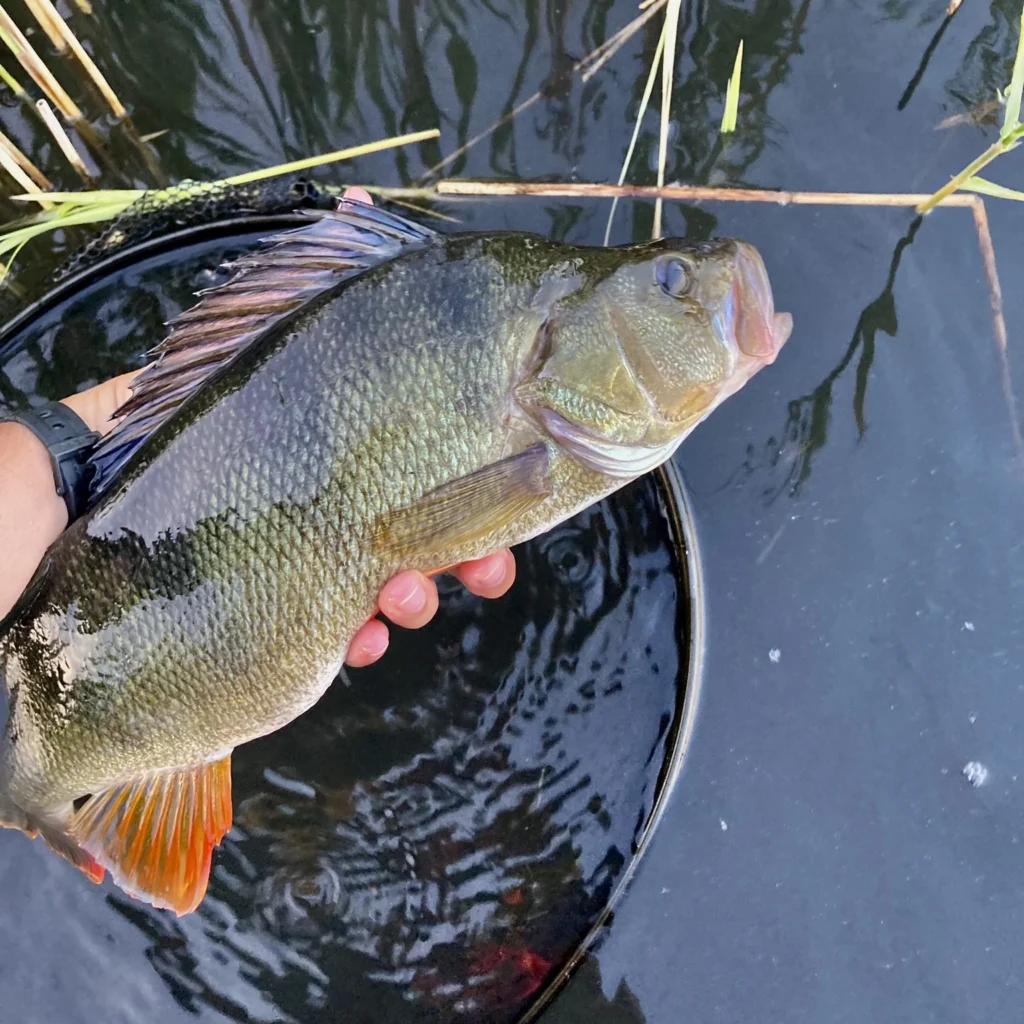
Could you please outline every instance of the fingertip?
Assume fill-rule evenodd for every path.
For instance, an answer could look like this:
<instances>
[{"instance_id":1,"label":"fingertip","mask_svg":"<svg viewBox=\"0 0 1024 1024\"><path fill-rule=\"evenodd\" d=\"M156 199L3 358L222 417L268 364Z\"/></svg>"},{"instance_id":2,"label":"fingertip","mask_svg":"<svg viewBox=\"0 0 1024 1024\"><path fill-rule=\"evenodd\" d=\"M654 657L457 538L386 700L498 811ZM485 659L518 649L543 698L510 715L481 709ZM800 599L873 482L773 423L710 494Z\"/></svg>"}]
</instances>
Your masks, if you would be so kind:
<instances>
[{"instance_id":1,"label":"fingertip","mask_svg":"<svg viewBox=\"0 0 1024 1024\"><path fill-rule=\"evenodd\" d=\"M345 660L350 667L357 668L364 667L373 663L380 659L386 651L389 644L389 632L387 626L378 619L374 618L364 625L356 634L349 647Z\"/></svg>"},{"instance_id":2,"label":"fingertip","mask_svg":"<svg viewBox=\"0 0 1024 1024\"><path fill-rule=\"evenodd\" d=\"M486 598L497 598L506 594L515 581L516 567L514 556L510 550L506 549L476 560L465 562L454 570L454 574L475 595Z\"/></svg>"},{"instance_id":3,"label":"fingertip","mask_svg":"<svg viewBox=\"0 0 1024 1024\"><path fill-rule=\"evenodd\" d=\"M371 194L364 188L357 186L347 188L343 194L343 199L351 201L361 202L368 205L373 205L373 200Z\"/></svg>"},{"instance_id":4,"label":"fingertip","mask_svg":"<svg viewBox=\"0 0 1024 1024\"><path fill-rule=\"evenodd\" d=\"M436 586L433 581L422 573L414 570L409 570L395 576L382 589L379 600L380 609L392 622L404 628L419 628L433 617L438 607L438 595Z\"/></svg>"}]
</instances>

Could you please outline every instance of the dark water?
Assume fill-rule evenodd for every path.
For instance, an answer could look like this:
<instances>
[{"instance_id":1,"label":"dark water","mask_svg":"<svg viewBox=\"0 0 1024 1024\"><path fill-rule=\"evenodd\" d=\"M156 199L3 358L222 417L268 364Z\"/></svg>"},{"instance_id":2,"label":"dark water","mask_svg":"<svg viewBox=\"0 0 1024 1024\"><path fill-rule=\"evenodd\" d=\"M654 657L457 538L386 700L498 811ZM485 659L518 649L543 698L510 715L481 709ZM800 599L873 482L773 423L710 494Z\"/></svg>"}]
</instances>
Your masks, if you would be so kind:
<instances>
[{"instance_id":1,"label":"dark water","mask_svg":"<svg viewBox=\"0 0 1024 1024\"><path fill-rule=\"evenodd\" d=\"M736 234L758 245L796 330L777 363L716 412L676 456L692 493L707 584L708 643L702 701L684 772L653 843L602 941L545 1016L560 1022L1013 1021L1022 1002L1024 761L1022 476L970 213L942 210L916 225L909 210L666 204L668 232ZM514 1016L599 910L649 809L678 692L677 584L653 485L646 484L521 553L522 582L499 608L451 592L435 627L403 640L387 663L335 689L315 716L237 757L238 820L201 913L180 923L88 888L17 836L0 836L0 1020L183 1020L483 1019ZM168 129L153 145L167 179L210 178L437 123L442 140L341 165L326 175L333 181L407 185L540 89L541 99L453 163L452 175L550 180L615 180L661 25L657 17L587 83L570 73L574 63L637 14L633 2L474 1L106 3L76 24L143 132ZM985 108L1008 79L1020 10L1016 0L969 1L947 22L942 0L685 0L674 91L669 180L773 188L931 191L991 142L1002 113ZM193 281L165 266L146 284L89 298L98 314L62 320L7 364L4 398L59 393L127 366ZM438 209L472 228L528 228L579 242L601 242L608 203L546 199L445 204ZM988 203L1006 306L1012 387L1024 328L1019 206ZM57 182L74 186L43 132L10 107L3 123ZM738 133L725 143L717 133L725 84L740 37L746 42ZM639 139L633 181L654 181L658 96ZM613 240L647 237L652 206L621 204ZM110 147L132 185L158 180L117 133ZM1019 187L1017 155L995 165L992 178ZM989 769L986 784L974 788L961 772L972 761ZM40 274L50 254L45 244L21 261Z\"/></svg>"}]
</instances>

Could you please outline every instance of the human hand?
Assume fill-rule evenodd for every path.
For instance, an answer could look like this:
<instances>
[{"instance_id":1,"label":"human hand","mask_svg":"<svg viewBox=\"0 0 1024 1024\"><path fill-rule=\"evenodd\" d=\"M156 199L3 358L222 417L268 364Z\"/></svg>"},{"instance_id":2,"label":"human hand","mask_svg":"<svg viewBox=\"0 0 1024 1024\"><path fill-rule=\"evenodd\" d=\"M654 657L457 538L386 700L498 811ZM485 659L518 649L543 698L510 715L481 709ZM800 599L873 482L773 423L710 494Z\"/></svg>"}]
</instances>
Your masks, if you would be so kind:
<instances>
[{"instance_id":1,"label":"human hand","mask_svg":"<svg viewBox=\"0 0 1024 1024\"><path fill-rule=\"evenodd\" d=\"M0 618L7 614L27 585L45 553L67 526L67 513L63 500L56 494L49 457L42 443L26 428L16 423L0 423ZM394 624L409 629L423 627L438 609L438 591L431 577L412 570L397 574L383 588L379 597L379 611ZM130 397L130 382L140 371L134 371L62 400L93 430L102 435L114 427L113 413ZM456 566L451 571L475 596L497 598L507 592L515 580L515 561L510 551L505 550ZM363 667L380 659L389 643L388 626L375 616L358 631L350 643L345 661L352 667ZM354 187L345 193L346 199L372 203L369 193Z\"/></svg>"}]
</instances>

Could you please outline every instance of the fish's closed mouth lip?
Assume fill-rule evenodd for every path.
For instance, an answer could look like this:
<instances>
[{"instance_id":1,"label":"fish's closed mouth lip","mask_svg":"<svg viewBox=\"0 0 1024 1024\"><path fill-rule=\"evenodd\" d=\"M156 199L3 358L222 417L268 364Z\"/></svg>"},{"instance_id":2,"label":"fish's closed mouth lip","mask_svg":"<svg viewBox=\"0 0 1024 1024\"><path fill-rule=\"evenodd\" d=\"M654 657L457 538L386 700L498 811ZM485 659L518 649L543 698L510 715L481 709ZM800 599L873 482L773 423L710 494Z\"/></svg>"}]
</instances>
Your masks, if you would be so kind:
<instances>
[{"instance_id":1,"label":"fish's closed mouth lip","mask_svg":"<svg viewBox=\"0 0 1024 1024\"><path fill-rule=\"evenodd\" d=\"M775 313L773 293L764 262L756 249L746 243L739 243L736 256L736 276L723 310L728 323L728 332L741 355L756 360L763 366L773 363L792 330L792 318L789 313Z\"/></svg>"}]
</instances>

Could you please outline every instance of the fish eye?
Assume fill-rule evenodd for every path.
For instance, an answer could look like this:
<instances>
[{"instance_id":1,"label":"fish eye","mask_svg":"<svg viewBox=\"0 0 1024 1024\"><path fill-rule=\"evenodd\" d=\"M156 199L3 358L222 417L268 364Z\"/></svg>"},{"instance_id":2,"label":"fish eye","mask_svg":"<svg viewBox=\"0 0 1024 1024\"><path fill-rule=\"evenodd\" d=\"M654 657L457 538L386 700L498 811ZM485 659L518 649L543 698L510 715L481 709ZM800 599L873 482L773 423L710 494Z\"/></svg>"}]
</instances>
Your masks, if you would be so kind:
<instances>
[{"instance_id":1,"label":"fish eye","mask_svg":"<svg viewBox=\"0 0 1024 1024\"><path fill-rule=\"evenodd\" d=\"M687 264L679 257L674 256L661 259L656 263L655 274L657 284L666 295L676 298L684 296L690 290L691 282L691 274Z\"/></svg>"}]
</instances>

